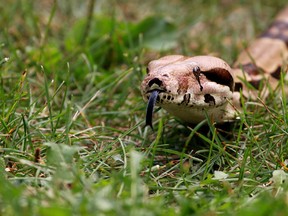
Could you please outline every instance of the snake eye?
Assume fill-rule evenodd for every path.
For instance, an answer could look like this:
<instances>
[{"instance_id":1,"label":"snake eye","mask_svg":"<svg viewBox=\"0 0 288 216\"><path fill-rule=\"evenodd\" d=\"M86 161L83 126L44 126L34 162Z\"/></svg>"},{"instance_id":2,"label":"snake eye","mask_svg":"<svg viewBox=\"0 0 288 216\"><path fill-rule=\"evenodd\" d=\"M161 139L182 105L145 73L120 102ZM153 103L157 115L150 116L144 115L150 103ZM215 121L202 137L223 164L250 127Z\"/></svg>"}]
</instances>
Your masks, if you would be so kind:
<instances>
[{"instance_id":1,"label":"snake eye","mask_svg":"<svg viewBox=\"0 0 288 216\"><path fill-rule=\"evenodd\" d=\"M193 73L200 87L200 91L204 90L203 89L203 85L202 87L200 80L201 71L199 66L195 66L193 69Z\"/></svg>"},{"instance_id":2,"label":"snake eye","mask_svg":"<svg viewBox=\"0 0 288 216\"><path fill-rule=\"evenodd\" d=\"M201 71L199 66L195 66L193 69L194 74L196 72L201 72Z\"/></svg>"}]
</instances>

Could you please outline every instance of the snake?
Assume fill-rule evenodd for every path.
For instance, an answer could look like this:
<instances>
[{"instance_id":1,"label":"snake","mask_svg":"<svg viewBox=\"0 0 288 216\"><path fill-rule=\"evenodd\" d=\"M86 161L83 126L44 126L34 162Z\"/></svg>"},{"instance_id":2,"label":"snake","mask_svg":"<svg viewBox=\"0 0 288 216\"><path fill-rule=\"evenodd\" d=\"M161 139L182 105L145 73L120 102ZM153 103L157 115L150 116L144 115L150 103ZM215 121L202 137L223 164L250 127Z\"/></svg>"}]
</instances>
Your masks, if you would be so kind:
<instances>
[{"instance_id":1,"label":"snake","mask_svg":"<svg viewBox=\"0 0 288 216\"><path fill-rule=\"evenodd\" d=\"M215 56L203 55L198 56L168 55L149 62L147 68L147 74L144 78L141 84L141 93L145 102L148 102L146 112L146 124L153 129L153 123L152 119L154 107L158 106L164 109L169 113L182 121L195 124L204 120L208 117L215 122L223 122L235 120L241 111L242 106L241 101L242 96L246 100L255 100L260 99L264 101L272 90L273 91L279 87L280 79L287 81L288 41L288 5L275 18L268 28L243 50L238 56L234 64L230 66L227 62ZM288 88L284 85L284 93L288 95Z\"/></svg>"}]
</instances>

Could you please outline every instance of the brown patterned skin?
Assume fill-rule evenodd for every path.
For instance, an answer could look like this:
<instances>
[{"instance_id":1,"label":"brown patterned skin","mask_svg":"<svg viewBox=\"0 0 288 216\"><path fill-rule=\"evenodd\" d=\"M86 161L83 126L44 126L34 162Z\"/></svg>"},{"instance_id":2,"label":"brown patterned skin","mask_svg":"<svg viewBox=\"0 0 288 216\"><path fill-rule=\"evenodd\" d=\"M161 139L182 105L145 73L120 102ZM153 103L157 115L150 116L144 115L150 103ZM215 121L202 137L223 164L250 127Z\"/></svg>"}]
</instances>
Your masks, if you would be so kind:
<instances>
[{"instance_id":1,"label":"brown patterned skin","mask_svg":"<svg viewBox=\"0 0 288 216\"><path fill-rule=\"evenodd\" d=\"M188 57L180 55L174 55L166 56L150 62L147 69L147 75L141 85L141 89L144 100L148 101L151 92L156 91L160 92L155 105L163 108L173 115L188 123L197 123L205 119L207 114L213 121L220 122L234 119L241 108L240 107L240 96L239 89L242 89L244 96L248 99L256 99L259 93L257 90L260 82L269 82L269 87L275 89L278 85L281 71L285 73L286 78L288 54L287 48L288 44L288 6L277 16L275 20L265 33L264 33L244 51L239 56L232 69L227 63L219 58L208 56L202 56ZM243 81L245 80L254 86L255 90L249 90ZM267 88L261 94L262 99L266 98L268 94Z\"/></svg>"},{"instance_id":2,"label":"brown patterned skin","mask_svg":"<svg viewBox=\"0 0 288 216\"><path fill-rule=\"evenodd\" d=\"M259 87L259 83L266 82L274 89L278 86L281 71L283 72L286 80L288 79L287 74L288 48L288 7L286 7L277 15L273 22L270 26L259 38L249 45L249 47L241 52L233 66L233 71L235 78L235 83L241 85L244 89L243 94L244 92L245 97L255 100L258 95L258 91L249 91L244 84L241 83L243 79L249 81L257 90ZM262 92L261 98L264 100L268 95L268 91L264 89ZM288 89L286 86L285 91L288 95ZM245 74L242 74L244 70Z\"/></svg>"}]
</instances>

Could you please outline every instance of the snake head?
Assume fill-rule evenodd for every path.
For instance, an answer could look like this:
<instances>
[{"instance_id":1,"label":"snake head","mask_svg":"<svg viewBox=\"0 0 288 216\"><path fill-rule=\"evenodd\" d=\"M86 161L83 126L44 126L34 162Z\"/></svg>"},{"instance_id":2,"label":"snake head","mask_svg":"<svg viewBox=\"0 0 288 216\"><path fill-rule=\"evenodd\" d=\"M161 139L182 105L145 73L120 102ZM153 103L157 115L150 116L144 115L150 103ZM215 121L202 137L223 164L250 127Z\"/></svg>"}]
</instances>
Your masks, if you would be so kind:
<instances>
[{"instance_id":1,"label":"snake head","mask_svg":"<svg viewBox=\"0 0 288 216\"><path fill-rule=\"evenodd\" d=\"M153 104L150 99L153 92L153 103L163 108L172 114L187 122L195 123L205 119L205 111L217 121L222 121L227 116L225 109L228 102L233 96L234 82L230 66L224 61L218 58L210 56L205 56L187 57L180 55L164 56L158 60L154 60L149 63L147 69L147 75L144 79L141 85L141 90L144 101L150 101L149 104ZM147 109L147 116L153 116L148 112L148 108ZM149 112L151 112L151 106Z\"/></svg>"}]
</instances>

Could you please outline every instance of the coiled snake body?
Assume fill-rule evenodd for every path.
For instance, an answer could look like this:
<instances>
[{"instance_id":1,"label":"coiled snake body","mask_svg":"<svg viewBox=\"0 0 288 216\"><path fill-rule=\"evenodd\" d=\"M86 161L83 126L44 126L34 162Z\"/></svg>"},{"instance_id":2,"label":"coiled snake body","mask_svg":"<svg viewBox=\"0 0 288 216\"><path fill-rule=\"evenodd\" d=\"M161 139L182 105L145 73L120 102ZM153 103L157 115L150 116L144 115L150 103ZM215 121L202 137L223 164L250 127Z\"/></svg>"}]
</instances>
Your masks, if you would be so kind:
<instances>
[{"instance_id":1,"label":"coiled snake body","mask_svg":"<svg viewBox=\"0 0 288 216\"><path fill-rule=\"evenodd\" d=\"M205 119L207 116L217 122L221 122L234 119L237 115L240 108L240 88L244 97L248 99L256 99L259 92L256 90L261 86L268 86L274 90L278 85L282 71L285 79L287 77L288 43L288 7L281 11L269 28L245 50L241 53L232 68L226 62L219 58L210 56L202 56L188 57L180 55L171 55L149 62L147 69L147 75L141 85L141 89L144 100L148 102L146 117L146 125L152 126L152 115L154 104L163 108L173 115L188 123L197 123ZM264 99L268 96L268 90L264 88L261 94L261 98ZM246 87L247 82L254 86L254 91ZM288 93L287 86L284 90Z\"/></svg>"}]
</instances>

